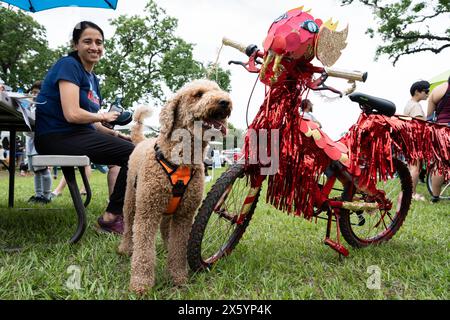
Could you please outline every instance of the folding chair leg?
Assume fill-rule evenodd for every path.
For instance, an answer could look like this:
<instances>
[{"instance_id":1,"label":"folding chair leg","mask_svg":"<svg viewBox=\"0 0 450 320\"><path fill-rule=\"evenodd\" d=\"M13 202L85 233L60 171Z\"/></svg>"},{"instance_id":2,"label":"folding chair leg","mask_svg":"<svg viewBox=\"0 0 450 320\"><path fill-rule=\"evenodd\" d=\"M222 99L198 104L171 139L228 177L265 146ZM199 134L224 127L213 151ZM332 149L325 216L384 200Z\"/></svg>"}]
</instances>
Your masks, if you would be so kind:
<instances>
[{"instance_id":1,"label":"folding chair leg","mask_svg":"<svg viewBox=\"0 0 450 320\"><path fill-rule=\"evenodd\" d=\"M88 204L89 205L92 195L91 189L90 188L89 181L86 175L85 167L78 167L81 175L85 190L86 190L86 198L84 203L84 207L87 208Z\"/></svg>"},{"instance_id":2,"label":"folding chair leg","mask_svg":"<svg viewBox=\"0 0 450 320\"><path fill-rule=\"evenodd\" d=\"M85 208L83 204L82 200L76 181L75 176L75 172L74 167L62 167L63 173L71 194L72 199L77 213L78 220L78 224L77 229L75 233L70 240L70 243L74 243L78 242L81 238L86 228L86 215Z\"/></svg>"}]
</instances>

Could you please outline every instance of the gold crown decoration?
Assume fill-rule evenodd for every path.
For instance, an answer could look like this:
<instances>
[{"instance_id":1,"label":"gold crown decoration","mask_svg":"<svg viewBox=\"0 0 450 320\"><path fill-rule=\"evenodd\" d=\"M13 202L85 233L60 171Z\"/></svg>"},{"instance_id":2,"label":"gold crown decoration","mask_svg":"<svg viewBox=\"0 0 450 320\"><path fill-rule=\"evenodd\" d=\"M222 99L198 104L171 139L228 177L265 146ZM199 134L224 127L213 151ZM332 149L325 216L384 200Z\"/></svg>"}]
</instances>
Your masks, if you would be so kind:
<instances>
[{"instance_id":1,"label":"gold crown decoration","mask_svg":"<svg viewBox=\"0 0 450 320\"><path fill-rule=\"evenodd\" d=\"M327 28L331 30L331 31L335 31L336 30L339 23L339 21L333 22L333 19L331 18L329 19L328 20L324 22L322 26Z\"/></svg>"},{"instance_id":2,"label":"gold crown decoration","mask_svg":"<svg viewBox=\"0 0 450 320\"><path fill-rule=\"evenodd\" d=\"M295 8L292 9L287 12L289 12L297 10L303 11L304 6L302 4L302 6Z\"/></svg>"}]
</instances>

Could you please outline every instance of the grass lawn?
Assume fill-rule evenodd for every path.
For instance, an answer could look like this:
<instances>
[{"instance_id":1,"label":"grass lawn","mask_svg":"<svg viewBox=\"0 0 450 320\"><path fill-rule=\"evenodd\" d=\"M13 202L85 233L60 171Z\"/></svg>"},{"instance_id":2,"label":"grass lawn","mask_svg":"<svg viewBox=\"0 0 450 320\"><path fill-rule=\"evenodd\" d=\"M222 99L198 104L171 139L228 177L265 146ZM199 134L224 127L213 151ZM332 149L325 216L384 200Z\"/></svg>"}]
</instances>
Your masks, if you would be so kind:
<instances>
[{"instance_id":1,"label":"grass lawn","mask_svg":"<svg viewBox=\"0 0 450 320\"><path fill-rule=\"evenodd\" d=\"M146 295L145 299L450 299L449 233L450 201L436 204L414 202L404 224L392 240L384 245L357 250L349 247L351 256L340 260L337 254L322 243L325 233L326 221L310 222L300 218L289 216L260 201L255 214L243 238L231 256L219 262L211 272L192 275L188 284L182 288L174 288L164 268L166 260L161 241L158 242L158 263L156 275L156 286ZM88 208L89 225L83 238L78 244L70 246L67 242L75 228L75 213L68 190L49 205L29 205L26 200L33 194L33 177L16 177L16 191L15 210L7 209L7 173L3 170L0 174L0 291L0 299L134 299L138 297L128 292L130 260L115 253L120 237L112 235L97 234L93 227L97 217L105 209L107 198L106 175L94 171L91 181L93 199ZM370 276L368 269L372 265L381 269L381 290L368 289L366 284ZM66 284L73 273L71 265L81 271L80 289L69 289ZM427 195L426 188L423 184L418 186L421 193ZM25 210L17 208L34 208L34 210Z\"/></svg>"}]
</instances>

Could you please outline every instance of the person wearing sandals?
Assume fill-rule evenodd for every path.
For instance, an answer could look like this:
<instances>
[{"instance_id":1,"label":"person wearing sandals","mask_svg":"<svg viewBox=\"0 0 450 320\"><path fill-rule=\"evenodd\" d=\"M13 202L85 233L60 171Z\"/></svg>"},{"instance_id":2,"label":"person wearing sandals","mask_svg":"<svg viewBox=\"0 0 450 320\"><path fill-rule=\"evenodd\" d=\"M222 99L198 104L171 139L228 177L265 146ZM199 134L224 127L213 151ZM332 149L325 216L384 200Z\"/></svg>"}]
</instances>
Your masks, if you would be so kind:
<instances>
[{"instance_id":1,"label":"person wearing sandals","mask_svg":"<svg viewBox=\"0 0 450 320\"><path fill-rule=\"evenodd\" d=\"M407 116L418 118L425 120L425 114L419 101L426 100L428 97L430 86L430 82L422 80L417 82L413 83L410 89L411 99L407 103L404 110L403 114ZM413 185L413 193L412 200L423 201L426 199L423 195L416 193L416 188L418 183L421 165L420 161L416 163L408 166L411 174Z\"/></svg>"},{"instance_id":2,"label":"person wearing sandals","mask_svg":"<svg viewBox=\"0 0 450 320\"><path fill-rule=\"evenodd\" d=\"M447 81L435 87L431 93L429 98L427 112L427 116L430 117L435 113L436 123L445 124L450 127L450 76ZM440 175L432 176L432 189L433 193L432 202L439 202L439 196L433 196L441 193L441 189L444 182L444 177Z\"/></svg>"},{"instance_id":3,"label":"person wearing sandals","mask_svg":"<svg viewBox=\"0 0 450 320\"><path fill-rule=\"evenodd\" d=\"M83 21L76 25L73 31L72 44L75 50L57 61L49 70L43 82L41 91L36 100L40 103L36 116L36 136L35 140L37 151L42 154L86 155L95 163L109 165L117 165L121 167L116 183L105 212L98 219L99 230L121 234L123 230L123 217L122 213L126 186L127 168L128 159L134 148L130 138L101 124L116 121L120 118L120 111L99 112L102 101L98 77L93 72L104 51L104 35L102 29L93 22Z\"/></svg>"},{"instance_id":4,"label":"person wearing sandals","mask_svg":"<svg viewBox=\"0 0 450 320\"><path fill-rule=\"evenodd\" d=\"M64 176L62 176L60 181L54 191L50 193L52 194L50 196L52 200L53 199L62 196L64 190L67 185L67 183ZM92 173L92 170L90 165L84 166L87 179L89 180ZM86 195L86 191L83 185L80 189L80 194L82 195Z\"/></svg>"}]
</instances>

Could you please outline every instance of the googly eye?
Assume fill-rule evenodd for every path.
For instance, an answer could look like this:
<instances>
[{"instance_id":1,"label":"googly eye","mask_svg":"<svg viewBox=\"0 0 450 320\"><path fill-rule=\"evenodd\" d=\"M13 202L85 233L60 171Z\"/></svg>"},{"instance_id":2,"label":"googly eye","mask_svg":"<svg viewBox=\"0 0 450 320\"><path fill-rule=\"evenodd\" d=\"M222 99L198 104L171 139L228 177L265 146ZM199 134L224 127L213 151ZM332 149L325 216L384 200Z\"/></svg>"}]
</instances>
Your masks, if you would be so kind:
<instances>
[{"instance_id":1,"label":"googly eye","mask_svg":"<svg viewBox=\"0 0 450 320\"><path fill-rule=\"evenodd\" d=\"M317 24L312 20L306 20L301 24L301 28L302 28L312 33L317 33L319 32L319 28Z\"/></svg>"}]
</instances>

